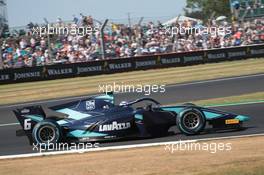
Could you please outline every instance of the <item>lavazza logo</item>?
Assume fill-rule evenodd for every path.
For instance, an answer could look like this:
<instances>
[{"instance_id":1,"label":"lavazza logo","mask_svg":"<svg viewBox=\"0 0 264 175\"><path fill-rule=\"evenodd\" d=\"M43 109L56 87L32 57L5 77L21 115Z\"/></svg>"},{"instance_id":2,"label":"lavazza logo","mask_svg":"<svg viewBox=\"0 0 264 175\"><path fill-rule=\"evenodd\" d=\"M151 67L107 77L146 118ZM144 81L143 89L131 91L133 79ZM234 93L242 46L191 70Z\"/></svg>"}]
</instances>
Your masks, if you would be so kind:
<instances>
[{"instance_id":1,"label":"lavazza logo","mask_svg":"<svg viewBox=\"0 0 264 175\"><path fill-rule=\"evenodd\" d=\"M113 124L100 125L99 127L99 131L112 131L119 130L123 130L127 129L131 127L131 124L129 122L125 123L119 123L115 121L113 122L111 123Z\"/></svg>"}]
</instances>

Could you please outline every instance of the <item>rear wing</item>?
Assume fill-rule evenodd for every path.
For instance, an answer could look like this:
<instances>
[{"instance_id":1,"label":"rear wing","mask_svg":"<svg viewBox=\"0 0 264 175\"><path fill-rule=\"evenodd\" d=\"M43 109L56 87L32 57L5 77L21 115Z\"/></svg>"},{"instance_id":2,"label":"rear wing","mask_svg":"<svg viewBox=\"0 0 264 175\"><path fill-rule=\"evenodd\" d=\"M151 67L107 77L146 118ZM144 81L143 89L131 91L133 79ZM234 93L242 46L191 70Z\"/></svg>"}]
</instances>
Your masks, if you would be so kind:
<instances>
[{"instance_id":1,"label":"rear wing","mask_svg":"<svg viewBox=\"0 0 264 175\"><path fill-rule=\"evenodd\" d=\"M40 106L30 106L32 107L27 107L13 110L14 113L22 128L21 130L17 130L16 133L17 136L21 136L26 135L28 138L31 145L33 143L32 138L32 131L35 125L46 118L46 115L42 107Z\"/></svg>"}]
</instances>

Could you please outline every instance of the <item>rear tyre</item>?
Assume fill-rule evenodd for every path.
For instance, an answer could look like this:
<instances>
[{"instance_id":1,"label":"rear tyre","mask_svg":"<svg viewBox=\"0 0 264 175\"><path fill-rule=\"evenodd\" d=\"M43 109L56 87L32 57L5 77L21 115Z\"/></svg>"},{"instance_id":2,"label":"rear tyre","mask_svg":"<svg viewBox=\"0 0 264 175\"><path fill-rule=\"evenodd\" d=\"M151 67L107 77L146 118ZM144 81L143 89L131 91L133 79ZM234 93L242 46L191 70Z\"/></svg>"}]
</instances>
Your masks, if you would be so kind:
<instances>
[{"instance_id":1,"label":"rear tyre","mask_svg":"<svg viewBox=\"0 0 264 175\"><path fill-rule=\"evenodd\" d=\"M39 146L48 147L51 145L49 144L54 144L58 143L61 139L62 136L60 126L54 121L49 119L39 122L33 129L32 135L34 143L41 145Z\"/></svg>"},{"instance_id":2,"label":"rear tyre","mask_svg":"<svg viewBox=\"0 0 264 175\"><path fill-rule=\"evenodd\" d=\"M198 134L205 129L206 121L204 114L197 109L193 108L188 108L181 112L177 118L177 124L180 131L186 135L194 135Z\"/></svg>"}]
</instances>

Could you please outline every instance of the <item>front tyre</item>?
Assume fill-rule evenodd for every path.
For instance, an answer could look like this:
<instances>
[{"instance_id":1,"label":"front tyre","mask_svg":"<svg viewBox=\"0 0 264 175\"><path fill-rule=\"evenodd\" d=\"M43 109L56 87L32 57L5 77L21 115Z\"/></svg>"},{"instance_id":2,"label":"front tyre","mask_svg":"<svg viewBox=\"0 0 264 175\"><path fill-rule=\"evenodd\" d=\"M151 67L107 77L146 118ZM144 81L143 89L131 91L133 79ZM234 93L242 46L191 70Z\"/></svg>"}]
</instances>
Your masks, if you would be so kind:
<instances>
[{"instance_id":1,"label":"front tyre","mask_svg":"<svg viewBox=\"0 0 264 175\"><path fill-rule=\"evenodd\" d=\"M194 135L198 134L205 129L206 121L204 114L197 109L193 108L188 108L181 112L177 118L177 124L180 131L186 135Z\"/></svg>"},{"instance_id":2,"label":"front tyre","mask_svg":"<svg viewBox=\"0 0 264 175\"><path fill-rule=\"evenodd\" d=\"M32 134L33 140L35 143L46 147L50 145L48 144L54 144L58 143L61 139L62 134L61 133L60 127L55 121L51 120L44 120L40 122L33 128Z\"/></svg>"}]
</instances>

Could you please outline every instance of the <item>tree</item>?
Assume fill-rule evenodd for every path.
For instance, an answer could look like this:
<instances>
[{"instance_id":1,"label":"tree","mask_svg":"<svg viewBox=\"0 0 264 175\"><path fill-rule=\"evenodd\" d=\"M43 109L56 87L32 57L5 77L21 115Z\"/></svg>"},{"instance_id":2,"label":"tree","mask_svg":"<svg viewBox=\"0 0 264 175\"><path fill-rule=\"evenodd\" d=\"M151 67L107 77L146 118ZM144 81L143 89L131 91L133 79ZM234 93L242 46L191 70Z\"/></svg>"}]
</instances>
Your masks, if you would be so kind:
<instances>
[{"instance_id":1,"label":"tree","mask_svg":"<svg viewBox=\"0 0 264 175\"><path fill-rule=\"evenodd\" d=\"M200 19L204 21L207 21L214 13L214 16L224 16L231 17L231 12L230 7L229 0L187 0L187 4L185 8L184 7L185 15L187 16Z\"/></svg>"}]
</instances>

